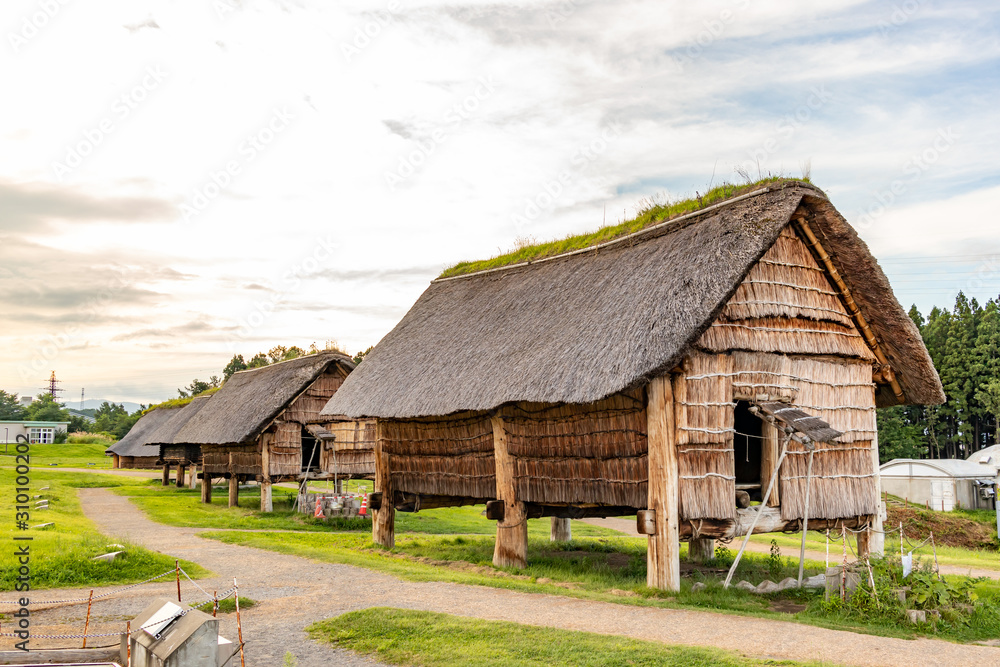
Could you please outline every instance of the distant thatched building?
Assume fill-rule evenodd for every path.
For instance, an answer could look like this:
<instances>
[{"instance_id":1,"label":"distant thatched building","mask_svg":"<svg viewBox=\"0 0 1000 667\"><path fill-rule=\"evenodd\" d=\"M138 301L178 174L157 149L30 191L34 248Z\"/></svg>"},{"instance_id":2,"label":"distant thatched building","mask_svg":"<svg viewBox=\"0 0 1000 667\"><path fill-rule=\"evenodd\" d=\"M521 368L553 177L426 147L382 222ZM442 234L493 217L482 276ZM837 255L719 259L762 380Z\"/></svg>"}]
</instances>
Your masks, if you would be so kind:
<instances>
[{"instance_id":1,"label":"distant thatched building","mask_svg":"<svg viewBox=\"0 0 1000 667\"><path fill-rule=\"evenodd\" d=\"M137 421L123 438L106 450L106 454L113 455L113 468L130 468L153 469L159 467L159 447L152 444L150 438L158 428L168 421L172 415L171 411L154 409L146 413Z\"/></svg>"},{"instance_id":2,"label":"distant thatched building","mask_svg":"<svg viewBox=\"0 0 1000 667\"><path fill-rule=\"evenodd\" d=\"M355 366L350 358L338 352L323 352L254 369L236 372L176 434L175 442L201 444L203 477L227 477L230 481L230 505L236 504L239 481L258 480L262 483L261 508L268 512L271 507L271 484L276 481L300 479L307 474L312 478L369 476L373 474L373 438L364 442L365 424L341 424L336 417L320 417L320 411ZM203 484L203 500L210 502L211 484Z\"/></svg>"},{"instance_id":3,"label":"distant thatched building","mask_svg":"<svg viewBox=\"0 0 1000 667\"><path fill-rule=\"evenodd\" d=\"M196 415L207 403L211 395L194 397L185 405L170 409L158 408L157 411L163 411L171 416L147 437L149 445L157 447L159 455L158 463L164 467L163 480L166 485L171 465L177 467L177 485L182 488L185 484L185 473L187 468L201 464L201 449L199 444L177 440L177 435L186 423ZM191 482L193 487L196 478L193 474Z\"/></svg>"},{"instance_id":4,"label":"distant thatched building","mask_svg":"<svg viewBox=\"0 0 1000 667\"><path fill-rule=\"evenodd\" d=\"M691 539L693 552L708 553L712 538L745 534L754 512L741 492L760 499L787 442L788 452L755 532L796 529L802 520L808 484L810 526L879 524L876 406L943 402L942 387L916 328L894 298L887 279L857 234L818 189L799 182L780 182L585 250L434 281L395 329L374 348L324 409L324 413L377 419L376 488L383 493L373 529L378 543L393 543L393 511L493 500L487 514L499 519L494 563L523 566L526 552L526 518L641 514L641 529L650 534L649 585L678 587L678 539ZM807 476L807 449L815 445L812 474ZM553 520L554 533L567 525Z\"/></svg>"}]
</instances>

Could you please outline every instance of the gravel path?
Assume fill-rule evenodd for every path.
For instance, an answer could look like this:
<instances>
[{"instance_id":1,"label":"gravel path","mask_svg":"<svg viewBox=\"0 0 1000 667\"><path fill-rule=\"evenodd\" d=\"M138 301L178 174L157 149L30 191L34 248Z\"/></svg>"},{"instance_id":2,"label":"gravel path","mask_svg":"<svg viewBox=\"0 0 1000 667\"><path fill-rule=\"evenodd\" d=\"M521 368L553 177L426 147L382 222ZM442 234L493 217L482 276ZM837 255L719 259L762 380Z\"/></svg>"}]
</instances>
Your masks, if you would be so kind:
<instances>
[{"instance_id":1,"label":"gravel path","mask_svg":"<svg viewBox=\"0 0 1000 667\"><path fill-rule=\"evenodd\" d=\"M636 523L634 519L611 518L602 518L582 519L586 523L619 531L626 535L636 537L642 537L636 530ZM995 579L1000 579L1000 570L941 564L939 568L942 574L950 574L973 577L983 577ZM747 546L747 551L757 553L770 553L770 545L757 543L750 541ZM842 547L831 544L830 563L837 566L842 558ZM779 546L782 556L798 559L799 555L799 547ZM823 552L806 549L806 558L823 562L827 555ZM741 539L733 541L729 546L735 553L742 543Z\"/></svg>"},{"instance_id":2,"label":"gravel path","mask_svg":"<svg viewBox=\"0 0 1000 667\"><path fill-rule=\"evenodd\" d=\"M923 639L911 641L836 631L788 622L694 611L646 608L437 582L414 583L365 569L326 563L198 538L201 529L167 527L148 520L129 500L103 489L79 489L83 510L108 535L125 537L171 555L192 560L224 576L198 582L203 588L225 590L234 575L239 578L242 593L260 603L243 615L249 665L279 665L286 650L298 656L300 667L327 665L372 665L379 664L309 641L302 629L311 622L370 606L389 606L434 611L473 617L619 635L674 644L714 646L764 658L819 659L838 664L863 665L915 665L1000 664L1000 649ZM151 595L172 595L175 589L172 583L147 585L99 606L95 612L98 625L120 622L140 610ZM35 633L44 625L64 624L63 631L79 631L86 606L39 612L33 616ZM46 591L38 597L80 596L80 589L68 591ZM234 618L222 621L222 634L235 639ZM0 598L10 601L15 595L6 592Z\"/></svg>"}]
</instances>

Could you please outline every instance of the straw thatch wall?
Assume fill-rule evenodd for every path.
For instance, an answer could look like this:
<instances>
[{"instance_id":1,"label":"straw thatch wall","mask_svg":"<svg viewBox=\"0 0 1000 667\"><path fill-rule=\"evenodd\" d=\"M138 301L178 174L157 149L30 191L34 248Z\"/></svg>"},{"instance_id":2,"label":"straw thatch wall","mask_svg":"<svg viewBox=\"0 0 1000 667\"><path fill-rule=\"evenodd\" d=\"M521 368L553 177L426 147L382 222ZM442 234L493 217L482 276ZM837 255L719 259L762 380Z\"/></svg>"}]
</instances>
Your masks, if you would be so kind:
<instances>
[{"instance_id":1,"label":"straw thatch wall","mask_svg":"<svg viewBox=\"0 0 1000 667\"><path fill-rule=\"evenodd\" d=\"M223 475L231 473L236 475L251 476L260 475L262 467L260 445L255 444L238 446L230 445L202 445L202 451L204 472L208 474Z\"/></svg>"},{"instance_id":2,"label":"straw thatch wall","mask_svg":"<svg viewBox=\"0 0 1000 667\"><path fill-rule=\"evenodd\" d=\"M832 355L874 360L873 354L847 314L836 291L806 245L801 241L792 227L788 226L782 230L776 242L750 270L718 317L702 335L696 346L710 351L751 350L792 354Z\"/></svg>"},{"instance_id":3,"label":"straw thatch wall","mask_svg":"<svg viewBox=\"0 0 1000 667\"><path fill-rule=\"evenodd\" d=\"M515 463L515 486L518 498L524 501L546 504L594 504L616 506L646 507L648 464L647 457L645 392L640 389L615 395L605 400L583 405L557 405L522 403L501 408L498 412L507 433L507 448Z\"/></svg>"},{"instance_id":4,"label":"straw thatch wall","mask_svg":"<svg viewBox=\"0 0 1000 667\"><path fill-rule=\"evenodd\" d=\"M302 427L301 423L280 421L272 426L262 438L261 447L268 445L270 458L269 467L269 474L273 476L295 476L302 472L303 457L302 446ZM265 438L268 434L271 438Z\"/></svg>"},{"instance_id":5,"label":"straw thatch wall","mask_svg":"<svg viewBox=\"0 0 1000 667\"><path fill-rule=\"evenodd\" d=\"M685 359L682 366L684 372L674 380L675 420L678 454L679 511L681 519L715 518L735 519L735 479L733 445L734 410L732 380L732 357L724 354L712 355L694 352Z\"/></svg>"},{"instance_id":6,"label":"straw thatch wall","mask_svg":"<svg viewBox=\"0 0 1000 667\"><path fill-rule=\"evenodd\" d=\"M452 496L462 498L494 499L496 495L493 433L490 418L484 414L461 413L434 420L385 421L381 426L381 439L379 445L389 458L393 488L399 491L420 494Z\"/></svg>"},{"instance_id":7,"label":"straw thatch wall","mask_svg":"<svg viewBox=\"0 0 1000 667\"><path fill-rule=\"evenodd\" d=\"M325 472L329 472L341 477L372 477L375 471L374 452L376 432L375 420L352 420L322 424L324 428L335 436L335 440L323 442L320 457L320 467Z\"/></svg>"}]
</instances>

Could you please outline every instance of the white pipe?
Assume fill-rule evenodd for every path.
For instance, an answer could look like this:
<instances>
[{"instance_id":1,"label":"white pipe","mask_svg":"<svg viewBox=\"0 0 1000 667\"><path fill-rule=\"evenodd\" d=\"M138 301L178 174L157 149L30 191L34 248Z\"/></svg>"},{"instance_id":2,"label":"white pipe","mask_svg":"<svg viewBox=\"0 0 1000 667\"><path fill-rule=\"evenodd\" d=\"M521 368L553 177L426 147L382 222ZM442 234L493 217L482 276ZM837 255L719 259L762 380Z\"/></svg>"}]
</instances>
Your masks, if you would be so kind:
<instances>
[{"instance_id":1,"label":"white pipe","mask_svg":"<svg viewBox=\"0 0 1000 667\"><path fill-rule=\"evenodd\" d=\"M802 587L806 538L808 527L809 505L812 463L815 450L811 449L809 453L807 468L805 503L802 532L802 537L800 551L800 560L798 574L798 587Z\"/></svg>"}]
</instances>

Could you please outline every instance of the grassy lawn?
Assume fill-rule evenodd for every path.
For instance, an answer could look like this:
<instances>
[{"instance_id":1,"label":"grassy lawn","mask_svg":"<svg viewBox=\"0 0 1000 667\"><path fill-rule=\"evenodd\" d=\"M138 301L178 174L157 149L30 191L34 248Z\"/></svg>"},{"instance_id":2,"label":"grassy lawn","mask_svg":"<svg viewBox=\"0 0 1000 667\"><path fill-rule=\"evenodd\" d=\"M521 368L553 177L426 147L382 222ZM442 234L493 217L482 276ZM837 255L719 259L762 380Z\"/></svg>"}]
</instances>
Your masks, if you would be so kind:
<instances>
[{"instance_id":1,"label":"grassy lawn","mask_svg":"<svg viewBox=\"0 0 1000 667\"><path fill-rule=\"evenodd\" d=\"M542 666L568 666L585 665L597 667L657 665L667 667L724 667L807 664L785 661L758 661L736 653L712 649L683 647L584 632L536 627L507 622L478 620L444 614L388 608L371 608L313 624L307 630L313 639L374 657L381 661L398 665L420 665L425 667L502 666L513 665Z\"/></svg>"},{"instance_id":2,"label":"grassy lawn","mask_svg":"<svg viewBox=\"0 0 1000 667\"><path fill-rule=\"evenodd\" d=\"M44 468L67 467L105 469L110 469L112 464L112 458L105 455L105 450L109 445L104 443L80 444L65 443L61 444L40 444L30 445L32 468L40 470ZM15 448L12 442L8 447L8 454L4 454L0 446L0 467L13 467L16 463L14 455Z\"/></svg>"},{"instance_id":3,"label":"grassy lawn","mask_svg":"<svg viewBox=\"0 0 1000 667\"><path fill-rule=\"evenodd\" d=\"M92 586L133 583L161 573L174 567L174 558L138 546L113 540L98 533L93 522L83 516L77 494L77 488L136 484L131 480L100 475L58 473L45 470L31 470L30 477L29 505L35 506L35 494L49 500L49 509L30 512L29 527L51 522L55 525L42 529L19 530L15 523L16 475L13 469L0 469L0 515L6 518L1 527L6 547L0 551L0 591L14 590L18 568L13 545L30 544L31 589L79 586ZM193 577L204 577L209 573L198 565L182 560L180 565ZM112 562L90 560L95 556L119 550L126 552ZM14 536L32 536L32 541L13 541Z\"/></svg>"},{"instance_id":4,"label":"grassy lawn","mask_svg":"<svg viewBox=\"0 0 1000 667\"><path fill-rule=\"evenodd\" d=\"M199 490L164 487L157 481L149 484L123 486L115 489L116 493L127 496L155 521L173 526L249 530L291 530L311 532L371 531L370 520L355 519L321 520L290 510L296 494L295 488L273 487L273 504L275 512L259 513L259 489L254 486L240 489L240 507L228 508L228 487L214 487L211 506L201 503ZM426 510L416 513L397 512L396 528L398 533L463 534L495 535L495 522L487 520L483 514L485 505ZM616 531L573 520L572 529L574 536L587 537L616 536ZM540 538L548 536L550 521L545 519L529 521L529 535ZM322 486L312 486L311 490L327 492ZM371 482L362 482L371 490Z\"/></svg>"},{"instance_id":5,"label":"grassy lawn","mask_svg":"<svg viewBox=\"0 0 1000 667\"><path fill-rule=\"evenodd\" d=\"M364 567L413 581L441 581L644 606L679 607L797 621L823 627L904 638L926 635L962 641L1000 638L1000 624L995 603L971 622L943 623L933 627L912 627L892 615L871 613L871 617L825 607L822 592L793 590L764 597L732 587L726 591L720 586L733 554L723 552L712 566L695 568L682 564L682 589L676 594L646 587L645 546L644 538L576 538L570 543L551 543L545 538L529 538L527 569L520 571L499 569L492 566L493 538L488 536L397 535L396 546L391 552L375 546L368 535L354 534L203 532L202 537L324 561ZM769 555L745 554L733 581L744 579L754 584L767 579L777 581L797 573L797 559L772 559ZM982 598L1000 599L1000 589L996 582L980 582L976 590ZM822 571L822 563L807 561L806 575ZM708 587L697 591L691 589L695 582L704 582Z\"/></svg>"}]
</instances>

